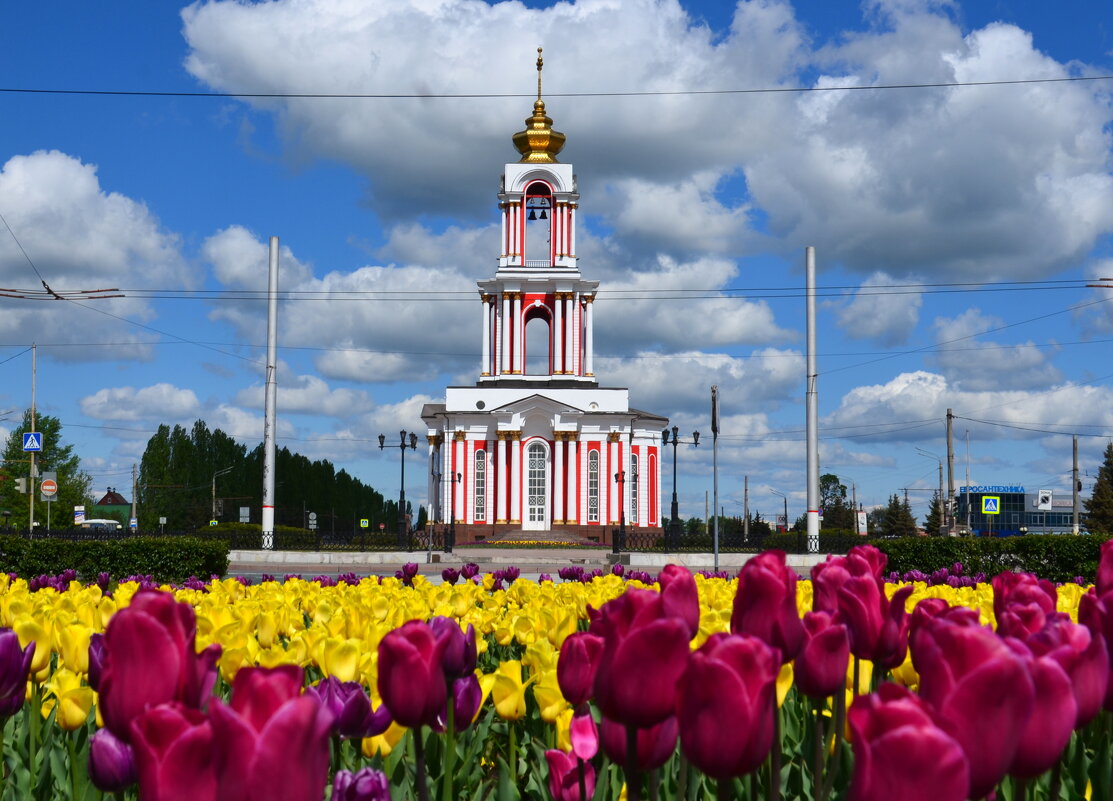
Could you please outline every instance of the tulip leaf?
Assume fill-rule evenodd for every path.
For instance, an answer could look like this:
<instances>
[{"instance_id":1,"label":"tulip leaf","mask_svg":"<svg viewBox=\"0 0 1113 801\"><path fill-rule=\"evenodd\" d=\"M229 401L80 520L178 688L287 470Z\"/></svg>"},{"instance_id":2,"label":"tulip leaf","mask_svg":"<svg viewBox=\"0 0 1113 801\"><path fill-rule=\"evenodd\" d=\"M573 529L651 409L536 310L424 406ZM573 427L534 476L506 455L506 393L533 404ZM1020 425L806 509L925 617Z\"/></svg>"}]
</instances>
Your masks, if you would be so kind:
<instances>
[{"instance_id":1,"label":"tulip leaf","mask_svg":"<svg viewBox=\"0 0 1113 801\"><path fill-rule=\"evenodd\" d=\"M520 795L516 786L515 782L511 780L510 770L504 759L500 757L498 758L499 772L499 777L497 793L496 797L497 801L518 801Z\"/></svg>"}]
</instances>

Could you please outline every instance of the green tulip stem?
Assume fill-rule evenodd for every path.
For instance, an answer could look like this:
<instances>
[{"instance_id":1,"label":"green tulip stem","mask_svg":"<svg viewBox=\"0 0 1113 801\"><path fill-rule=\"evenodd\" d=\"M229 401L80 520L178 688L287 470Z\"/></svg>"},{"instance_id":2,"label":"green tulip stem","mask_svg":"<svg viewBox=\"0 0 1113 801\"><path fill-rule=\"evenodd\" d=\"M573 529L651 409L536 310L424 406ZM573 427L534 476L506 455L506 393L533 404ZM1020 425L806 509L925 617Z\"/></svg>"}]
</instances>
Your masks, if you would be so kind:
<instances>
[{"instance_id":1,"label":"green tulip stem","mask_svg":"<svg viewBox=\"0 0 1113 801\"><path fill-rule=\"evenodd\" d=\"M424 744L422 738L422 726L411 730L415 752L415 781L419 801L429 801L429 796L426 778L426 768Z\"/></svg>"},{"instance_id":2,"label":"green tulip stem","mask_svg":"<svg viewBox=\"0 0 1113 801\"><path fill-rule=\"evenodd\" d=\"M37 765L38 749L42 717L41 712L41 692L38 684L32 681L31 690L30 728L28 740L28 766L30 777L30 785L33 795L38 784Z\"/></svg>"},{"instance_id":3,"label":"green tulip stem","mask_svg":"<svg viewBox=\"0 0 1113 801\"><path fill-rule=\"evenodd\" d=\"M585 764L582 758L577 757L578 777L578 781L580 796L580 801L588 801L587 797L586 786Z\"/></svg>"},{"instance_id":4,"label":"green tulip stem","mask_svg":"<svg viewBox=\"0 0 1113 801\"><path fill-rule=\"evenodd\" d=\"M76 734L73 732L67 732L66 737L67 750L69 759L69 767L72 798L72 801L79 801L79 783L78 760L76 752L75 739Z\"/></svg>"},{"instance_id":5,"label":"green tulip stem","mask_svg":"<svg viewBox=\"0 0 1113 801\"><path fill-rule=\"evenodd\" d=\"M510 774L511 782L516 785L518 773L517 766L517 746L516 727L514 721L508 721L509 743L508 765L510 770Z\"/></svg>"},{"instance_id":6,"label":"green tulip stem","mask_svg":"<svg viewBox=\"0 0 1113 801\"><path fill-rule=\"evenodd\" d=\"M648 787L649 801L658 801L658 769L655 768L650 771L649 778Z\"/></svg>"},{"instance_id":7,"label":"green tulip stem","mask_svg":"<svg viewBox=\"0 0 1113 801\"><path fill-rule=\"evenodd\" d=\"M677 787L678 791L677 801L687 801L687 784L688 762L681 753L679 757L679 763Z\"/></svg>"},{"instance_id":8,"label":"green tulip stem","mask_svg":"<svg viewBox=\"0 0 1113 801\"><path fill-rule=\"evenodd\" d=\"M832 788L841 763L841 754L843 746L843 736L845 729L845 691L841 688L836 693L834 698L835 704L835 715L833 727L834 749L825 781L822 794L824 798L828 796Z\"/></svg>"},{"instance_id":9,"label":"green tulip stem","mask_svg":"<svg viewBox=\"0 0 1113 801\"><path fill-rule=\"evenodd\" d=\"M770 760L769 801L779 801L780 795L782 746L781 741L781 715L780 708L776 703L776 699L774 695L773 704L773 721L774 727Z\"/></svg>"},{"instance_id":10,"label":"green tulip stem","mask_svg":"<svg viewBox=\"0 0 1113 801\"><path fill-rule=\"evenodd\" d=\"M1059 801L1061 786L1061 773L1063 760L1065 757L1065 751L1055 763L1052 769L1048 797L1049 801Z\"/></svg>"},{"instance_id":11,"label":"green tulip stem","mask_svg":"<svg viewBox=\"0 0 1113 801\"><path fill-rule=\"evenodd\" d=\"M626 745L625 776L628 801L640 801L641 797L640 777L637 765L637 728L631 725L627 725L626 730L627 738Z\"/></svg>"},{"instance_id":12,"label":"green tulip stem","mask_svg":"<svg viewBox=\"0 0 1113 801\"><path fill-rule=\"evenodd\" d=\"M453 697L450 688L446 709L446 726L445 730L446 740L446 750L444 764L443 795L443 801L454 801L453 787L456 751L455 713Z\"/></svg>"},{"instance_id":13,"label":"green tulip stem","mask_svg":"<svg viewBox=\"0 0 1113 801\"><path fill-rule=\"evenodd\" d=\"M732 794L733 778L721 778L717 780L717 791L716 795L717 801L730 801Z\"/></svg>"},{"instance_id":14,"label":"green tulip stem","mask_svg":"<svg viewBox=\"0 0 1113 801\"><path fill-rule=\"evenodd\" d=\"M823 704L821 700L814 703L815 723L813 738L813 774L812 779L813 795L816 801L824 801L824 751L826 743L823 717Z\"/></svg>"}]
</instances>

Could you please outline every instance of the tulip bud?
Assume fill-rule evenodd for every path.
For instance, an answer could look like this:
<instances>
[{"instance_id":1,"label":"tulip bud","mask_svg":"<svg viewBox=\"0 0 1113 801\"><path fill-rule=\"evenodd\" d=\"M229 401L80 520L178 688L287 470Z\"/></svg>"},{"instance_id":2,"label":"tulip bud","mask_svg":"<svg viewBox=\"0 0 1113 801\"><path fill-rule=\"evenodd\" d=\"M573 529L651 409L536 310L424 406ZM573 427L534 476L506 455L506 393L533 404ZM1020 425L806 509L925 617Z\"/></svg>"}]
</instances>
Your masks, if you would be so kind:
<instances>
[{"instance_id":1,"label":"tulip bud","mask_svg":"<svg viewBox=\"0 0 1113 801\"><path fill-rule=\"evenodd\" d=\"M593 685L604 643L601 637L585 632L577 632L567 637L562 644L557 669L557 678L561 693L570 705L577 707L587 702L591 697Z\"/></svg>"},{"instance_id":2,"label":"tulip bud","mask_svg":"<svg viewBox=\"0 0 1113 801\"><path fill-rule=\"evenodd\" d=\"M401 726L415 728L425 725L433 726L444 709L447 693L442 664L444 648L448 645L445 638L437 639L432 629L423 621L411 621L386 634L380 642L378 665L378 692L394 720Z\"/></svg>"},{"instance_id":3,"label":"tulip bud","mask_svg":"<svg viewBox=\"0 0 1113 801\"><path fill-rule=\"evenodd\" d=\"M94 691L99 691L105 653L105 642L103 633L92 633L89 640L87 683Z\"/></svg>"},{"instance_id":4,"label":"tulip bud","mask_svg":"<svg viewBox=\"0 0 1113 801\"><path fill-rule=\"evenodd\" d=\"M390 792L389 783L384 773L369 767L365 767L355 773L345 770L337 771L333 781L331 801L390 801Z\"/></svg>"},{"instance_id":5,"label":"tulip bud","mask_svg":"<svg viewBox=\"0 0 1113 801\"><path fill-rule=\"evenodd\" d=\"M657 580L660 587L663 607L665 614L681 618L687 626L691 637L695 638L699 629L700 612L698 590L695 580L688 568L674 564L668 564L660 573Z\"/></svg>"},{"instance_id":6,"label":"tulip bud","mask_svg":"<svg viewBox=\"0 0 1113 801\"><path fill-rule=\"evenodd\" d=\"M806 613L803 619L804 644L794 663L795 685L805 695L812 698L825 698L833 695L844 687L850 655L848 633L845 625L835 622L834 616L830 612L815 611Z\"/></svg>"},{"instance_id":7,"label":"tulip bud","mask_svg":"<svg viewBox=\"0 0 1113 801\"><path fill-rule=\"evenodd\" d=\"M0 720L10 717L22 708L25 699L27 682L36 646L35 640L30 641L25 648L21 648L18 635L10 629L0 629Z\"/></svg>"},{"instance_id":8,"label":"tulip bud","mask_svg":"<svg viewBox=\"0 0 1113 801\"><path fill-rule=\"evenodd\" d=\"M99 729L89 740L88 775L94 786L105 793L119 793L137 781L137 773L134 754L131 747L117 738L108 729Z\"/></svg>"},{"instance_id":9,"label":"tulip bud","mask_svg":"<svg viewBox=\"0 0 1113 801\"><path fill-rule=\"evenodd\" d=\"M770 646L778 649L786 660L794 659L803 642L803 630L796 604L796 591L797 577L795 571L787 567L785 552L770 549L750 559L742 568L731 614L731 633L756 636Z\"/></svg>"},{"instance_id":10,"label":"tulip bud","mask_svg":"<svg viewBox=\"0 0 1113 801\"><path fill-rule=\"evenodd\" d=\"M442 667L446 680L450 681L470 675L474 672L477 661L477 650L474 627L469 623L466 633L462 631L456 620L442 616L435 616L427 623L437 639L444 640L442 662Z\"/></svg>"},{"instance_id":11,"label":"tulip bud","mask_svg":"<svg viewBox=\"0 0 1113 801\"><path fill-rule=\"evenodd\" d=\"M674 715L660 723L648 728L637 729L636 750L637 766L639 771L647 771L660 767L675 753L679 730L678 720ZM617 764L625 765L627 752L627 730L625 726L604 718L599 727L600 745L609 759Z\"/></svg>"},{"instance_id":12,"label":"tulip bud","mask_svg":"<svg viewBox=\"0 0 1113 801\"><path fill-rule=\"evenodd\" d=\"M580 771L583 770L586 797L591 798L594 793L596 778L594 767L590 762L579 761L572 755L559 750L549 750L544 753L549 769L549 790L553 801L581 801L579 782Z\"/></svg>"}]
</instances>

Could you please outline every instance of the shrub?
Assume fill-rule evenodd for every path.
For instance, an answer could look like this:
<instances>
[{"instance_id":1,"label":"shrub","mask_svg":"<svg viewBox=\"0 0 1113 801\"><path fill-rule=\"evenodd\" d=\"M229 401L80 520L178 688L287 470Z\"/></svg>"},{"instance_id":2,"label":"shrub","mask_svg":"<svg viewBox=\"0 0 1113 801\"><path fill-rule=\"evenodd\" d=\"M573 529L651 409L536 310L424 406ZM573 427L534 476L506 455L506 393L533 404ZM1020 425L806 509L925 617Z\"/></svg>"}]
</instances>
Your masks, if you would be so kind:
<instances>
[{"instance_id":1,"label":"shrub","mask_svg":"<svg viewBox=\"0 0 1113 801\"><path fill-rule=\"evenodd\" d=\"M160 582L181 582L191 576L207 579L211 575L225 575L228 567L228 547L224 542L187 537L160 538L152 537L137 537L92 541L73 541L61 539L40 539L28 540L18 536L0 536L0 571L16 573L25 578L46 574L53 575L67 568L75 569L82 580L90 581L103 571L117 579L132 575L150 575Z\"/></svg>"}]
</instances>

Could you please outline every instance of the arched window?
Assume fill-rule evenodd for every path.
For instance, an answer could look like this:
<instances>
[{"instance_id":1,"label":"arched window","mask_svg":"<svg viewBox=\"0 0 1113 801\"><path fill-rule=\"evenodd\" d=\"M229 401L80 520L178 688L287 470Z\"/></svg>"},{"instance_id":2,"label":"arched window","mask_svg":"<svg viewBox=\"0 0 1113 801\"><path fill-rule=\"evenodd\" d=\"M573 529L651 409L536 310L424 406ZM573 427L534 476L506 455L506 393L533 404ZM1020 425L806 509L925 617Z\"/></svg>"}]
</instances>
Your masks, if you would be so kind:
<instances>
[{"instance_id":1,"label":"arched window","mask_svg":"<svg viewBox=\"0 0 1113 801\"><path fill-rule=\"evenodd\" d=\"M474 518L477 522L486 521L486 452L482 450L476 450L474 460Z\"/></svg>"},{"instance_id":2,"label":"arched window","mask_svg":"<svg viewBox=\"0 0 1113 801\"><path fill-rule=\"evenodd\" d=\"M549 321L545 315L539 312L529 315L525 327L525 374L532 375L551 375L551 342Z\"/></svg>"},{"instance_id":3,"label":"arched window","mask_svg":"<svg viewBox=\"0 0 1113 801\"><path fill-rule=\"evenodd\" d=\"M551 190L548 185L542 182L534 182L527 187L525 194L526 219L525 224L525 267L550 267L552 263L551 231L553 203Z\"/></svg>"},{"instance_id":4,"label":"arched window","mask_svg":"<svg viewBox=\"0 0 1113 801\"><path fill-rule=\"evenodd\" d=\"M588 522L599 522L599 509L600 495L599 474L600 470L598 450L591 450L588 455Z\"/></svg>"},{"instance_id":5,"label":"arched window","mask_svg":"<svg viewBox=\"0 0 1113 801\"><path fill-rule=\"evenodd\" d=\"M630 487L630 512L629 516L633 525L638 525L638 496L639 474L639 459L637 454L631 454L631 465L632 479Z\"/></svg>"}]
</instances>

